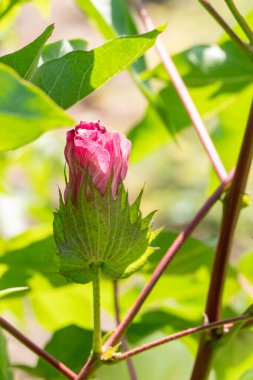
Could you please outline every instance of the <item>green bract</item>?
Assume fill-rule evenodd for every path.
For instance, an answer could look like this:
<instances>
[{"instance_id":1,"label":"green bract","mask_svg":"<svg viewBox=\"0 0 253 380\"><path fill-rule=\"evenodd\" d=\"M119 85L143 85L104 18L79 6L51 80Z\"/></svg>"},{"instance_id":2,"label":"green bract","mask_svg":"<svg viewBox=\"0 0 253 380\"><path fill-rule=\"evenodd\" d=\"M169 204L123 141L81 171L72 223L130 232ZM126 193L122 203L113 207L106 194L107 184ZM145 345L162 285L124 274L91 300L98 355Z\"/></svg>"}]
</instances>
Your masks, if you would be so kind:
<instances>
[{"instance_id":1,"label":"green bract","mask_svg":"<svg viewBox=\"0 0 253 380\"><path fill-rule=\"evenodd\" d=\"M86 283L92 280L95 268L99 265L102 273L107 277L114 279L126 277L136 271L145 264L148 258L157 248L149 246L160 231L151 231L151 221L154 211L143 219L139 207L142 194L142 190L133 204L129 205L128 195L122 183L119 188L119 193L116 200L112 197L110 185L109 184L103 197L90 181L84 181L83 185L78 198L77 204L73 204L70 196L64 204L60 193L60 207L54 215L54 235L58 250L60 272L66 277L77 283Z\"/></svg>"}]
</instances>

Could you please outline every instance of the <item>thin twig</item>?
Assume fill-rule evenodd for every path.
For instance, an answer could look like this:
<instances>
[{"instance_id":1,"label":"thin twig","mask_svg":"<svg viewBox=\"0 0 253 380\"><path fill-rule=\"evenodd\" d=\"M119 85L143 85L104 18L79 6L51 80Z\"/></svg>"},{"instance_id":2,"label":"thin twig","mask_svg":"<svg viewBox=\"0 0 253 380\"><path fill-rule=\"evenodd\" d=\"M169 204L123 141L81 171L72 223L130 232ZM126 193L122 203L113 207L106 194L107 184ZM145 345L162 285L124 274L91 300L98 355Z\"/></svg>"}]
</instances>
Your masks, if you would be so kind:
<instances>
[{"instance_id":1,"label":"thin twig","mask_svg":"<svg viewBox=\"0 0 253 380\"><path fill-rule=\"evenodd\" d=\"M245 320L253 320L253 315L243 315L238 317L230 318L203 325L197 327L193 327L168 336L147 344L141 346L136 348L117 355L115 358L116 361L121 361L153 348L172 341L186 337L186 336L205 331L209 331L215 328L222 327L222 326L230 328L234 326L235 323Z\"/></svg>"},{"instance_id":2,"label":"thin twig","mask_svg":"<svg viewBox=\"0 0 253 380\"><path fill-rule=\"evenodd\" d=\"M43 359L60 372L68 378L71 379L75 379L76 375L75 373L62 363L49 354L39 347L28 338L25 336L13 326L3 318L1 316L0 319L0 326L5 330L8 332L24 345L33 352Z\"/></svg>"},{"instance_id":3,"label":"thin twig","mask_svg":"<svg viewBox=\"0 0 253 380\"><path fill-rule=\"evenodd\" d=\"M243 31L247 37L251 44L253 44L253 32L243 16L239 11L235 4L233 0L225 0L225 1L231 12L237 21Z\"/></svg>"},{"instance_id":4,"label":"thin twig","mask_svg":"<svg viewBox=\"0 0 253 380\"><path fill-rule=\"evenodd\" d=\"M199 0L199 1L208 12L218 23L230 37L238 46L245 55L252 61L253 61L253 55L251 51L230 27L226 22L215 9L207 0Z\"/></svg>"},{"instance_id":5,"label":"thin twig","mask_svg":"<svg viewBox=\"0 0 253 380\"><path fill-rule=\"evenodd\" d=\"M242 206L243 197L250 168L253 155L253 101L252 103L250 113L239 156L233 180L225 202L221 227L211 277L206 306L206 315L209 322L213 322L220 319L220 313L223 291L226 275L229 257L233 240L235 229ZM207 378L211 364L213 351L213 347L209 339L207 342L204 335L200 342L197 356L191 379L192 380L202 380Z\"/></svg>"},{"instance_id":6,"label":"thin twig","mask_svg":"<svg viewBox=\"0 0 253 380\"><path fill-rule=\"evenodd\" d=\"M91 355L88 359L78 375L77 374L74 380L81 380L88 379L91 374L101 365L101 361L98 361L95 357Z\"/></svg>"},{"instance_id":7,"label":"thin twig","mask_svg":"<svg viewBox=\"0 0 253 380\"><path fill-rule=\"evenodd\" d=\"M119 299L119 295L118 282L116 279L113 283L114 296L114 300L115 314L117 325L121 324L120 323L120 314ZM132 360L129 358L127 358L127 365L130 377L133 380L138 380L137 376ZM122 336L121 341L122 347L124 352L128 351L128 344L126 339L125 336Z\"/></svg>"},{"instance_id":8,"label":"thin twig","mask_svg":"<svg viewBox=\"0 0 253 380\"><path fill-rule=\"evenodd\" d=\"M218 176L221 181L225 180L227 174L225 169L218 154L199 113L190 95L188 90L175 65L158 36L155 45L156 49L159 56L179 96L186 110L203 146L207 153ZM154 26L153 22L148 13L142 1L143 0L136 0L139 9L140 15L143 21L147 31L152 30Z\"/></svg>"}]
</instances>

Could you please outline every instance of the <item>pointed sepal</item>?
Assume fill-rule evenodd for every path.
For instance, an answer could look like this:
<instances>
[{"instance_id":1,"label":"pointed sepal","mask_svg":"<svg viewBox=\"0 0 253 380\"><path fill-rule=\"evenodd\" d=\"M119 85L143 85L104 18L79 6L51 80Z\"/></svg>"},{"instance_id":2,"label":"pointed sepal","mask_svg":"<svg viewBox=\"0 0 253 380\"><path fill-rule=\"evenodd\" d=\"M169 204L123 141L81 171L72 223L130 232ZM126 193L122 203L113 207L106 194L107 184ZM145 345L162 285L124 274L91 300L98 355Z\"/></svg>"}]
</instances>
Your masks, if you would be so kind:
<instances>
[{"instance_id":1,"label":"pointed sepal","mask_svg":"<svg viewBox=\"0 0 253 380\"><path fill-rule=\"evenodd\" d=\"M123 185L119 186L117 199L113 198L109 182L103 197L93 185L89 177L83 184L78 196L77 202L73 204L70 194L64 204L61 193L59 210L54 214L54 234L58 252L60 271L65 277L79 283L86 283L92 280L94 265L99 265L102 273L107 277L114 280L120 278L127 277L139 269L147 262L148 258L157 248L150 246L153 239L161 231L152 231L151 222L154 212L143 218L139 207L143 191L142 190L133 204L129 204L128 195Z\"/></svg>"}]
</instances>

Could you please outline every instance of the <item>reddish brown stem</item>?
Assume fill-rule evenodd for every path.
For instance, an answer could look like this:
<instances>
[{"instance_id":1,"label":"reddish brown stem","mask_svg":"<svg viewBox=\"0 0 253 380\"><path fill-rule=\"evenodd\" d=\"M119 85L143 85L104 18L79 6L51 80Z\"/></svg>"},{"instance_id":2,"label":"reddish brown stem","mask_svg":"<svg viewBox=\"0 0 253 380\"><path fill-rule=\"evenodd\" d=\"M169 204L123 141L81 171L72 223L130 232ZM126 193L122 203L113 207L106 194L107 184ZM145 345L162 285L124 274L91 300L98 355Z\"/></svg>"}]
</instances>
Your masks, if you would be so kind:
<instances>
[{"instance_id":1,"label":"reddish brown stem","mask_svg":"<svg viewBox=\"0 0 253 380\"><path fill-rule=\"evenodd\" d=\"M163 64L166 71L171 79L171 81L175 88L184 106L197 133L204 148L205 149L218 176L221 181L225 179L227 175L226 171L219 156L200 115L191 97L189 92L174 63L158 36L155 46L158 54ZM154 29L154 25L152 20L149 15L142 1L143 0L136 0L143 22L147 31Z\"/></svg>"},{"instance_id":2,"label":"reddish brown stem","mask_svg":"<svg viewBox=\"0 0 253 380\"><path fill-rule=\"evenodd\" d=\"M114 301L115 313L117 325L121 324L120 323L120 316L119 297L119 293L118 282L117 280L113 282L114 297ZM133 380L138 380L137 376L132 360L129 358L127 358L126 361L130 377ZM126 339L125 336L122 336L121 341L123 351L128 351L128 344Z\"/></svg>"},{"instance_id":3,"label":"reddish brown stem","mask_svg":"<svg viewBox=\"0 0 253 380\"><path fill-rule=\"evenodd\" d=\"M253 315L243 315L236 317L222 320L218 321L208 324L196 327L193 327L168 336L150 343L141 346L118 355L117 357L117 361L124 360L143 352L149 350L153 348L172 341L183 338L190 335L204 331L209 331L215 328L225 326L229 328L229 329L233 327L235 323L245 320L247 321L253 319Z\"/></svg>"},{"instance_id":4,"label":"reddish brown stem","mask_svg":"<svg viewBox=\"0 0 253 380\"><path fill-rule=\"evenodd\" d=\"M117 343L129 326L157 282L173 258L185 241L205 216L214 204L220 197L224 191L228 188L233 176L234 171L232 170L229 174L226 179L207 200L186 228L178 236L170 247L165 255L154 271L151 277L132 307L105 344L106 347L112 346ZM90 374L96 369L96 367L90 358L88 363L86 363L76 380L82 380L87 379Z\"/></svg>"},{"instance_id":5,"label":"reddish brown stem","mask_svg":"<svg viewBox=\"0 0 253 380\"><path fill-rule=\"evenodd\" d=\"M253 103L252 103L248 121L239 156L235 173L230 190L225 201L222 221L211 278L208 294L206 308L206 315L209 322L217 321L220 317L220 313L222 298L228 263L230 253L236 225L238 220L239 214L242 207L242 200L250 168L253 155ZM205 335L201 339L196 360L191 379L194 380L202 380L207 379L211 364L213 349L209 339L207 342Z\"/></svg>"},{"instance_id":6,"label":"reddish brown stem","mask_svg":"<svg viewBox=\"0 0 253 380\"><path fill-rule=\"evenodd\" d=\"M71 379L75 379L76 375L75 373L62 363L49 354L39 347L9 323L4 318L0 317L0 325L3 329L7 331L19 341L29 349L47 362L68 378Z\"/></svg>"}]
</instances>

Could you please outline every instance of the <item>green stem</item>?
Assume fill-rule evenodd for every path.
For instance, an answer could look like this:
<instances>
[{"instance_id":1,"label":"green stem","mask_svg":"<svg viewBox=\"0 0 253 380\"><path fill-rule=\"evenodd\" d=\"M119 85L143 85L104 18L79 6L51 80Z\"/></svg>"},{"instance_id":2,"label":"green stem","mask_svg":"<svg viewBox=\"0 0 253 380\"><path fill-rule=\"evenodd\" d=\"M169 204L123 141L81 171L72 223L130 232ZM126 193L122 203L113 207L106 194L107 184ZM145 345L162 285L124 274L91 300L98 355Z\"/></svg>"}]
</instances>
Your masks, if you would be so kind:
<instances>
[{"instance_id":1,"label":"green stem","mask_svg":"<svg viewBox=\"0 0 253 380\"><path fill-rule=\"evenodd\" d=\"M251 44L253 44L253 32L247 23L242 15L237 8L233 0L225 0L226 3L234 17L237 21L243 31L247 37Z\"/></svg>"},{"instance_id":2,"label":"green stem","mask_svg":"<svg viewBox=\"0 0 253 380\"><path fill-rule=\"evenodd\" d=\"M100 302L100 268L101 267L97 266L94 269L94 276L92 281L93 287L93 317L94 321L93 342L93 347L92 349L94 358L95 357L100 358L100 357L102 353L102 346L101 327L101 323Z\"/></svg>"}]
</instances>

